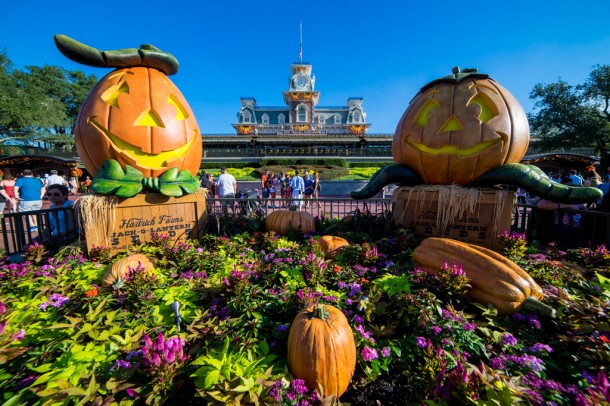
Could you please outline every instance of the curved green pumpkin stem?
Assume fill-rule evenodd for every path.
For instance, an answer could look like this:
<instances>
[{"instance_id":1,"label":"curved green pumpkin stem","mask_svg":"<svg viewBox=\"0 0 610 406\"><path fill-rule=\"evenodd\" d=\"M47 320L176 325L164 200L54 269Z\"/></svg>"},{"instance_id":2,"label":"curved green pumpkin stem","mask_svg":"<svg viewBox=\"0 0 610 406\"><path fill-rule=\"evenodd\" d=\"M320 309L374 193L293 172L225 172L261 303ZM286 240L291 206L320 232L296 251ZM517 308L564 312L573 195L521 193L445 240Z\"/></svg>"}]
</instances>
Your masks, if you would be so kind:
<instances>
[{"instance_id":1,"label":"curved green pumpkin stem","mask_svg":"<svg viewBox=\"0 0 610 406\"><path fill-rule=\"evenodd\" d=\"M422 184L423 181L419 175L411 168L407 166L398 164L391 164L380 169L375 173L367 184L360 191L351 191L350 194L353 199L365 199L373 197L378 193L386 186L393 183L402 186L412 186Z\"/></svg>"},{"instance_id":2,"label":"curved green pumpkin stem","mask_svg":"<svg viewBox=\"0 0 610 406\"><path fill-rule=\"evenodd\" d=\"M532 297L528 297L522 304L522 310L526 312L537 314L542 316L551 317L551 318L556 316L556 310L550 306L543 303Z\"/></svg>"},{"instance_id":3,"label":"curved green pumpkin stem","mask_svg":"<svg viewBox=\"0 0 610 406\"><path fill-rule=\"evenodd\" d=\"M476 179L470 186L475 187L489 187L500 184L508 184L522 188L531 194L556 203L577 204L593 202L603 197L603 193L600 189L593 187L574 187L553 182L541 169L533 165L528 165L517 163L503 165L493 169Z\"/></svg>"},{"instance_id":4,"label":"curved green pumpkin stem","mask_svg":"<svg viewBox=\"0 0 610 406\"><path fill-rule=\"evenodd\" d=\"M54 38L56 46L63 55L76 62L84 65L96 67L122 68L135 67L139 66L157 69L167 75L171 75L177 73L179 68L179 64L176 58L172 55L148 44L141 45L139 49L131 48L102 51L82 43L62 34L57 34Z\"/></svg>"},{"instance_id":5,"label":"curved green pumpkin stem","mask_svg":"<svg viewBox=\"0 0 610 406\"><path fill-rule=\"evenodd\" d=\"M312 317L318 318L324 321L328 319L330 317L330 313L328 312L323 304L319 305L316 305L313 310L311 316Z\"/></svg>"}]
</instances>

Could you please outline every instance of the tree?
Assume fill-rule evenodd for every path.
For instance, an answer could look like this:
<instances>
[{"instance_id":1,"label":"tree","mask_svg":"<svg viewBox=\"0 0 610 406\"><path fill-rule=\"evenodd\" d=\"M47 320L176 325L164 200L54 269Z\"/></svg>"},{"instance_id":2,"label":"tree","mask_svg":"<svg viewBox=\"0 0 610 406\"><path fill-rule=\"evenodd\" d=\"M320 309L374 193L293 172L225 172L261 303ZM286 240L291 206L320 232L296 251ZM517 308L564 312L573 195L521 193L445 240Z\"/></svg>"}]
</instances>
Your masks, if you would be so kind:
<instances>
[{"instance_id":1,"label":"tree","mask_svg":"<svg viewBox=\"0 0 610 406\"><path fill-rule=\"evenodd\" d=\"M80 71L68 71L60 67L46 65L42 67L29 66L23 71L15 69L4 51L0 50L0 144L5 143L10 140L17 140L29 143L37 142L57 148L72 149L74 145L73 134L73 126L79 110L87 95L98 80L94 75L87 76Z\"/></svg>"},{"instance_id":2,"label":"tree","mask_svg":"<svg viewBox=\"0 0 610 406\"><path fill-rule=\"evenodd\" d=\"M534 101L535 112L528 115L533 135L538 138L538 145L544 149L550 150L559 147L587 147L594 146L599 154L602 168L610 167L610 65L598 65L593 68L587 81L583 84L572 86L560 79L556 83L546 84L536 84L530 95L530 99Z\"/></svg>"}]
</instances>

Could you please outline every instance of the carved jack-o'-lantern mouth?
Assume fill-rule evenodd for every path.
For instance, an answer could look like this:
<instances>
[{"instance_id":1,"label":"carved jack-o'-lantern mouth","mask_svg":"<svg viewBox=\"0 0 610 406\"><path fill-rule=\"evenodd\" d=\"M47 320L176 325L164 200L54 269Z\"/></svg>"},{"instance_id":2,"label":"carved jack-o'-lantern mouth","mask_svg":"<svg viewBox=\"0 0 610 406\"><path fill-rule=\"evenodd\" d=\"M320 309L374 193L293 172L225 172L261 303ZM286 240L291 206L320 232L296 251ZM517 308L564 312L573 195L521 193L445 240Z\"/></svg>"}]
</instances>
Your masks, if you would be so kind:
<instances>
[{"instance_id":1,"label":"carved jack-o'-lantern mouth","mask_svg":"<svg viewBox=\"0 0 610 406\"><path fill-rule=\"evenodd\" d=\"M168 167L168 162L178 159L182 159L189 154L190 150L194 148L197 137L192 137L188 143L176 150L166 151L156 154L143 152L142 149L121 139L121 138L112 133L95 120L95 117L89 117L86 122L91 125L108 138L113 149L120 154L124 154L138 163L141 167L149 169L156 169Z\"/></svg>"},{"instance_id":2,"label":"carved jack-o'-lantern mouth","mask_svg":"<svg viewBox=\"0 0 610 406\"><path fill-rule=\"evenodd\" d=\"M422 143L418 143L413 141L409 141L409 137L405 137L405 143L415 149L421 152L432 155L439 155L443 154L452 155L456 155L462 157L466 157L476 155L490 148L499 143L508 141L508 136L502 133L496 132L499 138L475 144L468 147L460 147L459 145L453 144L444 145L437 148L428 146Z\"/></svg>"}]
</instances>

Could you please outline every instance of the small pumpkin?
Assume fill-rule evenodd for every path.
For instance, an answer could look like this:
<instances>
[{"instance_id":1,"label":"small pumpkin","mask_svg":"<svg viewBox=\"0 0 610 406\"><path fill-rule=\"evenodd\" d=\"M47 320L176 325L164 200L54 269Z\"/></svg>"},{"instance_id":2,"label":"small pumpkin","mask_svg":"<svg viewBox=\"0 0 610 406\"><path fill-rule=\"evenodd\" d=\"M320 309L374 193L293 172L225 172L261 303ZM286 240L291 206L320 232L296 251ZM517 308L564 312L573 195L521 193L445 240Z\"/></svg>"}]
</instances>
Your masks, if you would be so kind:
<instances>
[{"instance_id":1,"label":"small pumpkin","mask_svg":"<svg viewBox=\"0 0 610 406\"><path fill-rule=\"evenodd\" d=\"M512 314L519 310L526 301L535 302L543 297L542 290L529 274L516 264L505 257L489 249L451 239L430 237L423 241L413 252L413 260L422 266L436 272L442 267L445 261L454 261L460 265L470 280L471 287L468 292L469 296L476 301L484 305L490 304L502 314Z\"/></svg>"},{"instance_id":2,"label":"small pumpkin","mask_svg":"<svg viewBox=\"0 0 610 406\"><path fill-rule=\"evenodd\" d=\"M269 214L266 219L266 227L267 231L274 231L280 234L285 234L289 228L300 229L303 233L307 233L315 231L315 221L313 216L309 212L293 211L274 211Z\"/></svg>"},{"instance_id":3,"label":"small pumpkin","mask_svg":"<svg viewBox=\"0 0 610 406\"><path fill-rule=\"evenodd\" d=\"M114 284L120 278L124 280L130 269L134 269L139 266L147 271L155 267L154 265L148 257L142 254L134 254L119 260L112 264L108 269L102 281L103 286L110 286Z\"/></svg>"},{"instance_id":4,"label":"small pumpkin","mask_svg":"<svg viewBox=\"0 0 610 406\"><path fill-rule=\"evenodd\" d=\"M323 252L325 253L327 258L332 258L336 255L337 251L344 247L349 245L348 241L341 237L335 236L327 235L323 236L316 240L316 244L318 244Z\"/></svg>"},{"instance_id":5,"label":"small pumpkin","mask_svg":"<svg viewBox=\"0 0 610 406\"><path fill-rule=\"evenodd\" d=\"M392 145L394 162L414 169L427 184L454 184L467 185L490 170L507 163L519 163L529 146L530 133L526 115L521 105L509 92L486 74L478 73L476 69L454 69L452 74L434 81L423 87L410 103L397 126Z\"/></svg>"},{"instance_id":6,"label":"small pumpkin","mask_svg":"<svg viewBox=\"0 0 610 406\"><path fill-rule=\"evenodd\" d=\"M352 330L344 314L338 308L328 305L319 305L309 307L298 314L292 323L289 334L287 356L289 369L295 378L302 379L308 388L317 390L321 384L324 397L331 396L340 397L347 389L353 375L356 363L356 348Z\"/></svg>"},{"instance_id":7,"label":"small pumpkin","mask_svg":"<svg viewBox=\"0 0 610 406\"><path fill-rule=\"evenodd\" d=\"M71 168L69 172L70 176L76 177L78 178L82 176L83 174L83 173L82 169L75 167L73 168Z\"/></svg>"}]
</instances>

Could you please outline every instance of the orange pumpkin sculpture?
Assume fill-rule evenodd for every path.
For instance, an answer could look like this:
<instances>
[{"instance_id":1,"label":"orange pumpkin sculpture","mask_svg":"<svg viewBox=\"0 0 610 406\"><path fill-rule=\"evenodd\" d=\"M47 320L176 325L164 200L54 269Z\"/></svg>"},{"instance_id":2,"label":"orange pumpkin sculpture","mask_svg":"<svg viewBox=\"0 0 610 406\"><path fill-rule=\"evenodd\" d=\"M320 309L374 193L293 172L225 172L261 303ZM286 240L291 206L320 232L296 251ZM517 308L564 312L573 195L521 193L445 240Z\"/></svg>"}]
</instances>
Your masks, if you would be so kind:
<instances>
[{"instance_id":1,"label":"orange pumpkin sculpture","mask_svg":"<svg viewBox=\"0 0 610 406\"><path fill-rule=\"evenodd\" d=\"M459 185L475 187L492 187L499 184L508 184L522 188L530 193L550 201L564 203L586 203L601 198L602 194L596 187L572 187L552 182L538 167L519 163L529 146L529 126L523 108L509 92L487 75L478 73L476 69L460 69L456 67L451 74L428 84L415 96L398 123L392 146L394 164L381 168L361 190L349 193L354 199L364 199L373 197L387 185L412 186L422 184Z\"/></svg>"},{"instance_id":2,"label":"orange pumpkin sculpture","mask_svg":"<svg viewBox=\"0 0 610 406\"><path fill-rule=\"evenodd\" d=\"M183 192L191 193L199 186L195 177L201 163L202 151L202 140L195 117L183 95L167 76L178 72L178 62L173 56L150 45L143 45L138 49L127 49L108 51L100 51L63 35L55 35L57 48L67 57L77 62L93 66L118 68L101 79L87 97L77 117L75 128L75 141L79 155L88 172L95 174L92 189L97 193L129 197L139 192L143 185L167 195L180 196Z\"/></svg>"},{"instance_id":3,"label":"orange pumpkin sculpture","mask_svg":"<svg viewBox=\"0 0 610 406\"><path fill-rule=\"evenodd\" d=\"M79 113L75 128L75 140L80 159L90 173L95 173L107 159L116 159L123 167L129 165L138 170L146 177L157 177L170 168L187 169L192 175L196 174L201 162L202 142L198 126L192 111L181 92L164 73L156 69L141 67L132 67L113 71L102 78L89 95Z\"/></svg>"},{"instance_id":4,"label":"orange pumpkin sculpture","mask_svg":"<svg viewBox=\"0 0 610 406\"><path fill-rule=\"evenodd\" d=\"M296 378L304 380L307 387L316 391L321 384L324 397L331 396L340 397L347 389L353 375L356 363L356 348L351 328L344 314L338 309L329 305L318 305L304 310L297 315L293 322L289 333L287 355L289 369Z\"/></svg>"},{"instance_id":5,"label":"orange pumpkin sculpture","mask_svg":"<svg viewBox=\"0 0 610 406\"><path fill-rule=\"evenodd\" d=\"M424 87L411 102L397 126L392 146L392 151L395 163L408 165L416 171L426 184L455 184L466 185L488 171L503 164L520 162L528 147L530 135L527 117L522 107L508 91L487 75L469 71L462 73L463 78L453 76L462 72L454 70L454 75L450 78L433 81Z\"/></svg>"}]
</instances>

